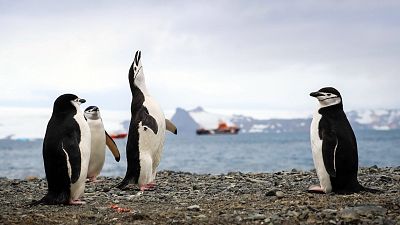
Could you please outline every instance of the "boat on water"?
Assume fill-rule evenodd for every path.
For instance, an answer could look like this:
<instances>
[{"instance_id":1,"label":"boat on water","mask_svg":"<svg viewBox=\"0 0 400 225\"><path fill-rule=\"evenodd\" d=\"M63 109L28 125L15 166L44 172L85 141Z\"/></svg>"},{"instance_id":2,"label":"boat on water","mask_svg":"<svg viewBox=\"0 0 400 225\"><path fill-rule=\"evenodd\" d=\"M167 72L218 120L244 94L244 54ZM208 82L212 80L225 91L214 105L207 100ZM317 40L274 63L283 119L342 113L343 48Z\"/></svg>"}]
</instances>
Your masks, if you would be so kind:
<instances>
[{"instance_id":1,"label":"boat on water","mask_svg":"<svg viewBox=\"0 0 400 225\"><path fill-rule=\"evenodd\" d=\"M112 133L114 134L110 134L110 137L114 139L121 139L127 137L128 134L126 133Z\"/></svg>"},{"instance_id":2,"label":"boat on water","mask_svg":"<svg viewBox=\"0 0 400 225\"><path fill-rule=\"evenodd\" d=\"M220 121L218 125L218 128L214 129L208 129L200 128L196 130L196 134L199 135L205 135L224 134L238 134L240 128L234 125L232 126L228 126L226 122Z\"/></svg>"}]
</instances>

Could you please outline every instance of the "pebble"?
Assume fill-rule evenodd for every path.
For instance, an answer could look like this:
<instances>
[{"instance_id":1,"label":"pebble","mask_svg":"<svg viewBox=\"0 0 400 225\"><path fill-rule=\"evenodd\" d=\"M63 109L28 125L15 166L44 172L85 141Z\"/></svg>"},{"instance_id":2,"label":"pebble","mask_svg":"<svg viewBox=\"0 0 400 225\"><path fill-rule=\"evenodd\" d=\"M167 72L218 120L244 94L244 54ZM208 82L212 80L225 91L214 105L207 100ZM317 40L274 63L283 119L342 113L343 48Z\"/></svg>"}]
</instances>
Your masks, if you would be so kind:
<instances>
[{"instance_id":1,"label":"pebble","mask_svg":"<svg viewBox=\"0 0 400 225\"><path fill-rule=\"evenodd\" d=\"M284 192L280 191L276 191L275 195L277 196L275 197L282 198L285 196Z\"/></svg>"},{"instance_id":2,"label":"pebble","mask_svg":"<svg viewBox=\"0 0 400 225\"><path fill-rule=\"evenodd\" d=\"M200 211L201 209L199 205L190 205L192 206L188 206L187 209L187 210L192 211Z\"/></svg>"},{"instance_id":3,"label":"pebble","mask_svg":"<svg viewBox=\"0 0 400 225\"><path fill-rule=\"evenodd\" d=\"M203 214L199 214L201 215L193 216L195 218L203 219L207 218L207 216Z\"/></svg>"},{"instance_id":4,"label":"pebble","mask_svg":"<svg viewBox=\"0 0 400 225\"><path fill-rule=\"evenodd\" d=\"M285 195L283 191L277 190L270 190L266 192L265 195L268 196L275 196L279 198L283 198Z\"/></svg>"},{"instance_id":5,"label":"pebble","mask_svg":"<svg viewBox=\"0 0 400 225\"><path fill-rule=\"evenodd\" d=\"M345 209L340 211L339 215L342 219L346 219L353 220L359 219L359 215L356 211L349 209Z\"/></svg>"},{"instance_id":6,"label":"pebble","mask_svg":"<svg viewBox=\"0 0 400 225\"><path fill-rule=\"evenodd\" d=\"M260 214L256 213L257 214L251 214L244 218L243 220L262 220L266 219L266 216L264 214Z\"/></svg>"},{"instance_id":7,"label":"pebble","mask_svg":"<svg viewBox=\"0 0 400 225\"><path fill-rule=\"evenodd\" d=\"M307 187L318 182L315 172L292 170L274 173L244 173L236 172L220 175L194 174L170 171L160 171L156 176L158 187L153 191L147 191L140 197L136 196L137 191L134 186L122 191L113 187L123 178L103 177L101 183L87 184L84 200L88 203L82 206L47 206L23 207L29 202L42 198L47 188L47 181L41 178L31 180L0 179L0 200L2 204L0 223L9 224L23 224L28 221L34 221L38 224L74 224L76 220L78 224L175 224L219 224L223 225L243 223L254 224L358 224L396 224L400 219L400 201L398 197L400 188L400 167L382 168L360 168L359 175L359 181L364 186L383 190L383 194L363 193L341 195L333 194L325 195L306 193ZM153 212L148 215L140 214L140 211L149 212ZM124 210L117 210L111 207L117 207Z\"/></svg>"}]
</instances>

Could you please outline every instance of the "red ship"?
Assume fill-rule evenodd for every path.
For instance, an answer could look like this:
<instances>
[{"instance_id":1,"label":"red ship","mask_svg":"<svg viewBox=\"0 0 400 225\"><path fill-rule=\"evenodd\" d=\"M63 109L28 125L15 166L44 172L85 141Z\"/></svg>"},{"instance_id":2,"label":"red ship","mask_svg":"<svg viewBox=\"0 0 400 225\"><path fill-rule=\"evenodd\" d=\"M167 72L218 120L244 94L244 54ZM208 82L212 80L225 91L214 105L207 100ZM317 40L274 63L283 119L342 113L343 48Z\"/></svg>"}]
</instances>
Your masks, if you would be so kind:
<instances>
[{"instance_id":1,"label":"red ship","mask_svg":"<svg viewBox=\"0 0 400 225\"><path fill-rule=\"evenodd\" d=\"M110 134L110 137L114 139L120 139L124 138L129 134L125 133L113 133L115 134Z\"/></svg>"},{"instance_id":2,"label":"red ship","mask_svg":"<svg viewBox=\"0 0 400 225\"><path fill-rule=\"evenodd\" d=\"M221 121L220 121L217 129L208 129L200 128L196 130L197 135L205 135L222 134L238 134L240 128L234 125L235 126L228 126L225 122Z\"/></svg>"}]
</instances>

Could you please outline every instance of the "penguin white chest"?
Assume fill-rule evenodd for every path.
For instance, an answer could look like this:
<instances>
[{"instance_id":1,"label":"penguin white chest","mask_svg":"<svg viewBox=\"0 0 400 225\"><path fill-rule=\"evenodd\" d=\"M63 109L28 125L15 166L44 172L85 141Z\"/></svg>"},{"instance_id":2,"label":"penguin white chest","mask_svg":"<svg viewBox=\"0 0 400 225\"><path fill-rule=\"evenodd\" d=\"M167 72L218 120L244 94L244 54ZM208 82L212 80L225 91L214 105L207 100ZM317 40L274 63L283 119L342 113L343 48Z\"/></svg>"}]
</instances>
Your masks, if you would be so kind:
<instances>
[{"instance_id":1,"label":"penguin white chest","mask_svg":"<svg viewBox=\"0 0 400 225\"><path fill-rule=\"evenodd\" d=\"M151 182L155 179L156 170L160 162L164 144L166 126L165 122L165 118L161 108L150 96L146 96L145 101L143 104L147 109L150 116L151 116L156 120L157 126L157 133L154 132L141 123L139 123L139 149L140 167L141 165L140 173L138 181L139 185L147 184Z\"/></svg>"},{"instance_id":2,"label":"penguin white chest","mask_svg":"<svg viewBox=\"0 0 400 225\"><path fill-rule=\"evenodd\" d=\"M94 177L100 174L101 171L104 164L105 158L106 138L105 133L104 126L101 120L102 119L98 119L92 120L93 119L88 119L88 123L90 128L91 134L91 146L90 159L87 176L90 177Z\"/></svg>"},{"instance_id":3,"label":"penguin white chest","mask_svg":"<svg viewBox=\"0 0 400 225\"><path fill-rule=\"evenodd\" d=\"M311 124L310 134L313 159L318 178L319 178L320 183L321 187L326 193L331 192L332 188L330 179L329 175L326 170L323 160L322 151L322 141L319 136L319 123L322 117L323 116L317 112L319 111L316 111L313 116L313 118Z\"/></svg>"},{"instance_id":4,"label":"penguin white chest","mask_svg":"<svg viewBox=\"0 0 400 225\"><path fill-rule=\"evenodd\" d=\"M84 191L85 183L87 175L88 168L90 156L91 146L91 134L90 129L88 124L84 118L83 114L82 114L79 109L77 113L74 117L79 126L81 135L79 144L81 159L81 166L80 175L78 179L75 183L71 184L71 199L74 200L79 198L83 195Z\"/></svg>"},{"instance_id":5,"label":"penguin white chest","mask_svg":"<svg viewBox=\"0 0 400 225\"><path fill-rule=\"evenodd\" d=\"M149 153L153 157L157 158L158 163L161 154L164 143L166 126L165 123L165 117L161 108L157 102L152 98L150 96L146 97L145 101L143 104L147 109L149 113L156 121L158 130L156 134L152 131L144 126L140 125L139 128L139 149Z\"/></svg>"}]
</instances>

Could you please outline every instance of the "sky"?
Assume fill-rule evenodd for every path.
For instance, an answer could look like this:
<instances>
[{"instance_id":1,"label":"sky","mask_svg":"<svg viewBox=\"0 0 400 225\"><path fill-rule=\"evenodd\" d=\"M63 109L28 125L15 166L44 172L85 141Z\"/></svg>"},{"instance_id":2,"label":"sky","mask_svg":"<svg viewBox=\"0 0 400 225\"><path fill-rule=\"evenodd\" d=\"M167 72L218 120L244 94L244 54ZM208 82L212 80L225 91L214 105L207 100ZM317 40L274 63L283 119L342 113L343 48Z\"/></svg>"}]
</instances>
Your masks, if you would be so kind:
<instances>
[{"instance_id":1,"label":"sky","mask_svg":"<svg viewBox=\"0 0 400 225\"><path fill-rule=\"evenodd\" d=\"M131 97L128 82L128 71L136 50L141 50L143 67L149 92L170 116L177 107L189 109L201 106L210 111L229 114L243 114L260 118L308 115L314 111L317 102L308 94L326 86L333 86L342 93L345 110L388 108L400 108L400 102L397 97L400 83L400 1L371 1L367 0L331 1L308 0L300 1L237 0L191 1L13 1L0 0L0 114L13 116L16 111L29 113L38 110L51 110L54 100L63 93L73 93L87 100L86 106L96 105L103 109L129 116Z\"/></svg>"}]
</instances>

